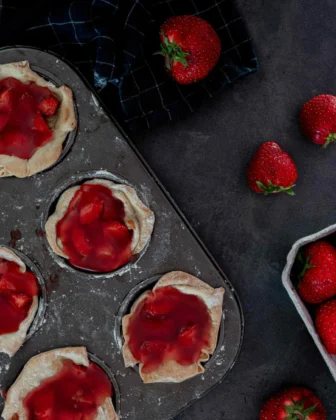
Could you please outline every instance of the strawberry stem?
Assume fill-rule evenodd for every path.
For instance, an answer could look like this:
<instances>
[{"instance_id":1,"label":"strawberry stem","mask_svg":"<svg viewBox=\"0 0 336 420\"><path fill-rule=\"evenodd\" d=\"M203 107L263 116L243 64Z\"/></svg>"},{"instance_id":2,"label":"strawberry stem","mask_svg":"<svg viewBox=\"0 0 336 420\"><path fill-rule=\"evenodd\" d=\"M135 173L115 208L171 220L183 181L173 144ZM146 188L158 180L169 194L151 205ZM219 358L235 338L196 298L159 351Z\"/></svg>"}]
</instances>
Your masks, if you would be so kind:
<instances>
[{"instance_id":1,"label":"strawberry stem","mask_svg":"<svg viewBox=\"0 0 336 420\"><path fill-rule=\"evenodd\" d=\"M160 44L161 48L161 50L157 52L154 53L154 55L161 55L165 57L165 64L168 69L171 70L173 62L173 61L177 61L181 63L186 67L188 64L186 57L190 54L188 53L183 51L180 46L175 43L169 41L165 34L162 34L164 41Z\"/></svg>"},{"instance_id":2,"label":"strawberry stem","mask_svg":"<svg viewBox=\"0 0 336 420\"><path fill-rule=\"evenodd\" d=\"M310 261L311 256L308 256L305 260L304 258L301 252L300 252L297 258L298 260L299 261L304 264L302 269L298 277L299 277L299 280L301 280L305 274L308 269L313 268L315 267L309 263Z\"/></svg>"},{"instance_id":3,"label":"strawberry stem","mask_svg":"<svg viewBox=\"0 0 336 420\"><path fill-rule=\"evenodd\" d=\"M297 402L292 399L293 405L287 405L283 406L284 409L288 415L285 420L307 420L311 414L316 410L317 404L313 405L313 406L306 409L304 409L304 401L299 401Z\"/></svg>"},{"instance_id":4,"label":"strawberry stem","mask_svg":"<svg viewBox=\"0 0 336 420\"><path fill-rule=\"evenodd\" d=\"M265 196L270 195L268 194L275 193L284 192L292 196L295 195L293 188L296 185L294 184L288 187L279 186L275 186L271 181L268 181L268 185L266 186L262 183L260 181L256 181L257 186L263 191Z\"/></svg>"},{"instance_id":5,"label":"strawberry stem","mask_svg":"<svg viewBox=\"0 0 336 420\"><path fill-rule=\"evenodd\" d=\"M331 143L336 141L336 133L330 133L327 137L325 143L324 142L323 148L327 148L327 146Z\"/></svg>"}]
</instances>

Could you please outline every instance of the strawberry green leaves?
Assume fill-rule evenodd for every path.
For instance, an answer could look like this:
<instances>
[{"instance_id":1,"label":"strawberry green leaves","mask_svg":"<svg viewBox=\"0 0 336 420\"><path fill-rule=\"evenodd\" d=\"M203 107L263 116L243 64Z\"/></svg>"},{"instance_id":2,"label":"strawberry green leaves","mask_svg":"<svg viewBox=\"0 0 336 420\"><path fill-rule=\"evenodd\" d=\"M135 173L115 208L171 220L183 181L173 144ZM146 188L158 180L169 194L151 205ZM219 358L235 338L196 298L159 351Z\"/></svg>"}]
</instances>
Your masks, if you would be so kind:
<instances>
[{"instance_id":1,"label":"strawberry green leaves","mask_svg":"<svg viewBox=\"0 0 336 420\"><path fill-rule=\"evenodd\" d=\"M186 67L188 64L186 57L190 54L188 53L183 51L180 46L175 43L171 43L169 42L167 37L162 33L163 41L160 45L161 45L161 50L153 54L156 55L161 55L165 57L165 64L168 69L171 70L173 62L173 61L177 61L181 63Z\"/></svg>"},{"instance_id":2,"label":"strawberry green leaves","mask_svg":"<svg viewBox=\"0 0 336 420\"><path fill-rule=\"evenodd\" d=\"M288 187L276 186L270 181L269 181L267 186L266 186L262 183L260 181L256 181L257 186L263 191L265 196L270 195L268 194L275 193L284 192L290 195L295 195L294 191L291 189L296 185L294 184Z\"/></svg>"},{"instance_id":3,"label":"strawberry green leaves","mask_svg":"<svg viewBox=\"0 0 336 420\"><path fill-rule=\"evenodd\" d=\"M305 420L309 418L308 416L314 412L317 406L317 404L313 405L313 406L306 409L304 409L304 401L295 402L292 398L293 404L294 405L288 405L284 406L285 411L290 415L285 419L288 420Z\"/></svg>"}]
</instances>

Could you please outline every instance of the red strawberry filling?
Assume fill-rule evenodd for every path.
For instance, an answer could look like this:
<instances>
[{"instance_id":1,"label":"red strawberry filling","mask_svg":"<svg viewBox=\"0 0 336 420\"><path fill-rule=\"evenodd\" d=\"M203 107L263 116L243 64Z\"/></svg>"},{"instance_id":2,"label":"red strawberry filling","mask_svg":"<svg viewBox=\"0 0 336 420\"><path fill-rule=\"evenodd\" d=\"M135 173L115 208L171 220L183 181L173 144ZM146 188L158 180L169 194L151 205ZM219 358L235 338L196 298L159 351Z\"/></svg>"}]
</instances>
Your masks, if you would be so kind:
<instances>
[{"instance_id":1,"label":"red strawberry filling","mask_svg":"<svg viewBox=\"0 0 336 420\"><path fill-rule=\"evenodd\" d=\"M124 222L125 215L124 206L122 201L114 197L110 189L104 186L96 184L83 184L71 201L67 212L57 225L57 237L62 241L64 252L68 255L70 263L77 267L87 269L98 272L107 272L112 271L123 265L127 264L130 260L132 255L131 244L132 243L133 231L128 229Z\"/></svg>"},{"instance_id":2,"label":"red strawberry filling","mask_svg":"<svg viewBox=\"0 0 336 420\"><path fill-rule=\"evenodd\" d=\"M127 332L129 336L129 347L134 357L143 364L143 372L150 372L154 370L165 361L174 360L180 364L185 366L193 364L199 359L202 348L209 346L209 337L211 325L211 318L207 307L201 299L194 295L185 294L173 287L168 286L149 292L145 299L140 303L130 319Z\"/></svg>"},{"instance_id":3,"label":"red strawberry filling","mask_svg":"<svg viewBox=\"0 0 336 420\"><path fill-rule=\"evenodd\" d=\"M18 330L21 323L27 316L31 306L34 295L35 297L39 292L38 284L34 274L28 271L24 273L20 272L19 266L15 263L0 258L0 334L5 334L14 332Z\"/></svg>"},{"instance_id":4,"label":"red strawberry filling","mask_svg":"<svg viewBox=\"0 0 336 420\"><path fill-rule=\"evenodd\" d=\"M59 102L48 88L38 86L33 82L25 84L16 79L9 77L0 81L0 154L18 157L24 159L30 159L38 147L41 147L50 141L52 137L52 131L49 127L46 119L55 114L59 105Z\"/></svg>"},{"instance_id":5,"label":"red strawberry filling","mask_svg":"<svg viewBox=\"0 0 336 420\"><path fill-rule=\"evenodd\" d=\"M106 398L111 397L113 392L111 384L106 374L93 362L87 367L77 365L70 360L64 361L62 370L56 375L44 381L36 388L28 394L24 400L24 404L26 411L28 420L37 420L42 419L49 420L53 419L68 420L92 420L96 418L98 408L105 403Z\"/></svg>"}]
</instances>

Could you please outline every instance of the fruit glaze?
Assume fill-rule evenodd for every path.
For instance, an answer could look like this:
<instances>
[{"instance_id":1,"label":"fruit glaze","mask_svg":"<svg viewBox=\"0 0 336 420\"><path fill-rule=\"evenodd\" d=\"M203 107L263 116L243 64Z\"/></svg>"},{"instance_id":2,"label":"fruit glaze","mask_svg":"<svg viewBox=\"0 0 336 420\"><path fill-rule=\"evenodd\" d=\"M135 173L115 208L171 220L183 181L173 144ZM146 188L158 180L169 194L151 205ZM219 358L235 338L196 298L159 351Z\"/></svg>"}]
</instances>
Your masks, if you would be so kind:
<instances>
[{"instance_id":1,"label":"fruit glaze","mask_svg":"<svg viewBox=\"0 0 336 420\"><path fill-rule=\"evenodd\" d=\"M68 360L64 361L62 370L56 375L44 381L36 388L25 397L24 402L28 420L43 419L84 420L91 420L95 419L98 408L104 404L106 398L112 397L112 386L105 372L91 361L88 367L80 366Z\"/></svg>"},{"instance_id":2,"label":"fruit glaze","mask_svg":"<svg viewBox=\"0 0 336 420\"><path fill-rule=\"evenodd\" d=\"M185 294L173 287L167 286L154 291L150 291L138 305L130 320L127 331L129 338L129 347L134 357L143 364L142 371L147 372L153 371L166 360L174 360L181 365L190 365L195 363L199 360L203 348L208 347L211 325L211 318L207 307L201 299L194 295Z\"/></svg>"},{"instance_id":3,"label":"fruit glaze","mask_svg":"<svg viewBox=\"0 0 336 420\"><path fill-rule=\"evenodd\" d=\"M49 118L55 114L59 105L59 101L48 88L39 86L33 82L25 84L14 78L9 77L0 81L0 154L19 157L17 158L30 159L38 147L42 147L52 139L52 131L49 127L47 122Z\"/></svg>"},{"instance_id":4,"label":"fruit glaze","mask_svg":"<svg viewBox=\"0 0 336 420\"><path fill-rule=\"evenodd\" d=\"M62 241L63 249L69 258L69 262L74 266L98 272L107 272L112 271L126 264L130 261L132 254L131 246L133 234L133 231L128 229L124 222L125 214L124 205L122 201L114 197L110 189L102 185L94 184L83 184L73 197L70 203L67 211L63 218L58 222L56 229L58 238Z\"/></svg>"}]
</instances>

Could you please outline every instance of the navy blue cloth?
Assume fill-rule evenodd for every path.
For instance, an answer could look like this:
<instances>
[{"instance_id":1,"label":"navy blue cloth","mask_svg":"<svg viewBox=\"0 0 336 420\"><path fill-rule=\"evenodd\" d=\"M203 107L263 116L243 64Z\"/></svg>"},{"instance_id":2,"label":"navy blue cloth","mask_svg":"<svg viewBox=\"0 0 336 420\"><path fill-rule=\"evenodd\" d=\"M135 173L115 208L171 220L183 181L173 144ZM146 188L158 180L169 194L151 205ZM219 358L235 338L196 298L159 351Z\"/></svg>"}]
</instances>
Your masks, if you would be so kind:
<instances>
[{"instance_id":1,"label":"navy blue cloth","mask_svg":"<svg viewBox=\"0 0 336 420\"><path fill-rule=\"evenodd\" d=\"M19 45L30 45L52 51L72 62L96 90L109 110L124 122L131 129L140 130L177 119L195 111L202 102L211 97L224 86L241 77L257 70L258 64L249 35L233 0L64 0L39 1L17 0L2 0L0 12L0 46ZM179 85L170 78L164 69L163 58L152 54L160 49L159 34L160 25L170 16L184 14L196 15L208 21L217 32L221 40L222 51L218 65L205 80L191 85Z\"/></svg>"}]
</instances>

